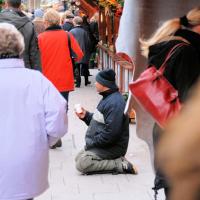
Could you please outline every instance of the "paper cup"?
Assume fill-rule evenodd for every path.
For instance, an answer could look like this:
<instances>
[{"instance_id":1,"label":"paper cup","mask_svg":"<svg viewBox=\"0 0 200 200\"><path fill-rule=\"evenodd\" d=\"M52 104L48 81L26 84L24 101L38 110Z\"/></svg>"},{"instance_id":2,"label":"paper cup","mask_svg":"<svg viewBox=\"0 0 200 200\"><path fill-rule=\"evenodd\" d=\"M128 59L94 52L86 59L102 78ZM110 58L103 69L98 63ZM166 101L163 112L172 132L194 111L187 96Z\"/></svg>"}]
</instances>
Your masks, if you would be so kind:
<instances>
[{"instance_id":1,"label":"paper cup","mask_svg":"<svg viewBox=\"0 0 200 200\"><path fill-rule=\"evenodd\" d=\"M79 113L79 114L83 112L81 104L75 104L74 106L75 112Z\"/></svg>"}]
</instances>

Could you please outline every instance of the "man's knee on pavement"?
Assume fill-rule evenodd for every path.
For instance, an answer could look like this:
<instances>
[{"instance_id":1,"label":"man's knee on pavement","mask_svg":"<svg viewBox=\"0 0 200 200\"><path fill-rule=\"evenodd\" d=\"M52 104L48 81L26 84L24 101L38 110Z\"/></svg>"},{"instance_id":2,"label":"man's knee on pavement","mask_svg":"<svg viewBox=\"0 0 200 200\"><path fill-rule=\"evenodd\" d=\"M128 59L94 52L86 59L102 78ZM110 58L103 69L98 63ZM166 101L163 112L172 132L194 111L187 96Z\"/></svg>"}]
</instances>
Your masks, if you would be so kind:
<instances>
[{"instance_id":1,"label":"man's knee on pavement","mask_svg":"<svg viewBox=\"0 0 200 200\"><path fill-rule=\"evenodd\" d=\"M84 156L81 156L75 160L76 162L76 169L81 172L83 173L87 172L87 170L92 164L92 157L88 155Z\"/></svg>"}]
</instances>

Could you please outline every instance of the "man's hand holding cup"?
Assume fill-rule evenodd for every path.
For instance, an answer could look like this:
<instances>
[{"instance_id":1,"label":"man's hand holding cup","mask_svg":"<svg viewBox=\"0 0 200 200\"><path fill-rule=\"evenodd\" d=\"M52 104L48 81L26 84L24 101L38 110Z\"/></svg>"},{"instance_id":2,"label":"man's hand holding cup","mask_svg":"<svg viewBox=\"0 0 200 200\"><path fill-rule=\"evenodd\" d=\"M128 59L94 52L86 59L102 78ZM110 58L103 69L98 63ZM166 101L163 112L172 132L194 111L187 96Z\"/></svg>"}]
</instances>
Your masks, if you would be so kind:
<instances>
[{"instance_id":1,"label":"man's hand holding cup","mask_svg":"<svg viewBox=\"0 0 200 200\"><path fill-rule=\"evenodd\" d=\"M86 114L86 110L83 108L82 108L81 104L75 104L74 109L77 116L81 119L83 119L84 118Z\"/></svg>"}]
</instances>

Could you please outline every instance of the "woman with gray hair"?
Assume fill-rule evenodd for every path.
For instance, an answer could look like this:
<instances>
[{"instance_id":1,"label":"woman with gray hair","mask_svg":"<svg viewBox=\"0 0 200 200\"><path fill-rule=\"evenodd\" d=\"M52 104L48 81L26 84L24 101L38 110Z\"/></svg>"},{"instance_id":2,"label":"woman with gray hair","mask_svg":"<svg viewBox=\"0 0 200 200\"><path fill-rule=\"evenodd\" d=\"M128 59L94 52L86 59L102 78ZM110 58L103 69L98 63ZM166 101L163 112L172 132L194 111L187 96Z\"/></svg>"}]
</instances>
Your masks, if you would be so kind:
<instances>
[{"instance_id":1,"label":"woman with gray hair","mask_svg":"<svg viewBox=\"0 0 200 200\"><path fill-rule=\"evenodd\" d=\"M0 23L0 97L0 137L3 142L1 145L0 158L0 199L25 200L34 198L44 192L48 187L48 164L49 160L48 155L49 147L55 144L59 138L63 136L67 131L66 101L59 93L53 85L38 71L25 68L23 59L21 59L24 48L24 40L22 35L13 25L5 23Z\"/></svg>"},{"instance_id":2,"label":"woman with gray hair","mask_svg":"<svg viewBox=\"0 0 200 200\"><path fill-rule=\"evenodd\" d=\"M0 57L1 59L12 58L19 58L20 54L21 56L24 50L24 40L22 35L18 32L14 26L12 26L6 23L1 23L0 26L1 31L0 44Z\"/></svg>"}]
</instances>

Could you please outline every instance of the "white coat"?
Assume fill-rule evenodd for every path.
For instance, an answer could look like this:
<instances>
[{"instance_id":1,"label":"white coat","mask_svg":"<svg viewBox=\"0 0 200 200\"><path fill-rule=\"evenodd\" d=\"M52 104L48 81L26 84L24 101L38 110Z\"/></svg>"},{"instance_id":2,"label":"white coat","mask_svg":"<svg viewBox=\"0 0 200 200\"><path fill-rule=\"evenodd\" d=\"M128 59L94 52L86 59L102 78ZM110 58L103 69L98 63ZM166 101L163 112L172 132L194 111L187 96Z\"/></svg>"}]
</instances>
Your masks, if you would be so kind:
<instances>
[{"instance_id":1,"label":"white coat","mask_svg":"<svg viewBox=\"0 0 200 200\"><path fill-rule=\"evenodd\" d=\"M20 59L0 59L0 137L1 145L0 156L0 200L23 200L35 197L44 192L48 187L48 179L49 145L53 145L61 137L67 132L67 125L66 102L51 82L46 79L40 72L28 69L24 67L24 62Z\"/></svg>"}]
</instances>

